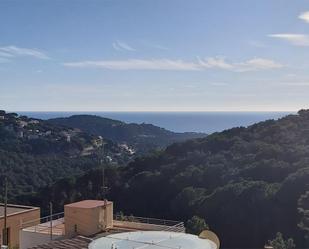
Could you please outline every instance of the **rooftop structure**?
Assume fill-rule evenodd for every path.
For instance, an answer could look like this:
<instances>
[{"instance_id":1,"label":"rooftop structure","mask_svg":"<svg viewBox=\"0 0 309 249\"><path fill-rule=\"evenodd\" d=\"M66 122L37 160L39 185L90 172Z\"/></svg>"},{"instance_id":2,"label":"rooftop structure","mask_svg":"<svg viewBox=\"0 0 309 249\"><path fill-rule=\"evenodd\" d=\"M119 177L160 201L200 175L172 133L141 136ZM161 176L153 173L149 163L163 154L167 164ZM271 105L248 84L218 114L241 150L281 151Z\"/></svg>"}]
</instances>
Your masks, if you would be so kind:
<instances>
[{"instance_id":1,"label":"rooftop structure","mask_svg":"<svg viewBox=\"0 0 309 249\"><path fill-rule=\"evenodd\" d=\"M15 247L19 246L20 242L19 238L21 225L23 223L29 222L27 221L38 219L40 216L40 208L36 207L28 206L14 205L8 204L7 209L7 240L10 247ZM0 239L0 240L1 245L4 241L3 242L4 236L4 204L0 203L0 232L1 230ZM33 225L36 223L32 223Z\"/></svg>"},{"instance_id":2,"label":"rooftop structure","mask_svg":"<svg viewBox=\"0 0 309 249\"><path fill-rule=\"evenodd\" d=\"M65 236L68 238L78 235L90 236L92 235L113 227L113 202L108 201L92 200L86 200L70 204L64 206L65 228Z\"/></svg>"},{"instance_id":3,"label":"rooftop structure","mask_svg":"<svg viewBox=\"0 0 309 249\"><path fill-rule=\"evenodd\" d=\"M82 208L88 209L100 207L103 207L107 205L109 205L113 202L108 201L96 200L83 200L85 201L81 201L65 205L65 207Z\"/></svg>"},{"instance_id":4,"label":"rooftop structure","mask_svg":"<svg viewBox=\"0 0 309 249\"><path fill-rule=\"evenodd\" d=\"M56 248L67 249L126 249L130 248L157 249L202 249L219 249L219 245L214 241L208 238L202 238L195 235L181 233L161 231L134 231L136 232L117 233L108 235L97 239L93 239L80 236L70 239L66 239L52 242L36 246L28 249L52 249Z\"/></svg>"},{"instance_id":5,"label":"rooftop structure","mask_svg":"<svg viewBox=\"0 0 309 249\"><path fill-rule=\"evenodd\" d=\"M8 205L7 208L7 213L8 217L10 215L14 215L27 211L25 212L30 211L28 210L33 208L29 207L13 205ZM4 217L4 204L0 203L0 219Z\"/></svg>"},{"instance_id":6,"label":"rooftop structure","mask_svg":"<svg viewBox=\"0 0 309 249\"><path fill-rule=\"evenodd\" d=\"M211 240L199 238L198 236L189 234L172 232L160 231L138 231L136 232L122 233L109 235L105 237L95 240L89 244L89 249L125 249L132 248L155 249L195 249L218 249L216 244Z\"/></svg>"},{"instance_id":7,"label":"rooftop structure","mask_svg":"<svg viewBox=\"0 0 309 249\"><path fill-rule=\"evenodd\" d=\"M91 200L85 200L78 202L69 204L64 206L64 213L57 214L50 217L43 218L34 221L34 225L30 226L31 222L25 223L26 227L22 229L21 236L21 249L34 248L38 245L42 244L46 245L53 240L61 240L75 238L78 236L84 236L92 239L106 236L117 233L136 231L166 231L182 233L185 233L184 223L175 221L158 219L129 216L122 216L113 215L113 202L109 201Z\"/></svg>"}]
</instances>

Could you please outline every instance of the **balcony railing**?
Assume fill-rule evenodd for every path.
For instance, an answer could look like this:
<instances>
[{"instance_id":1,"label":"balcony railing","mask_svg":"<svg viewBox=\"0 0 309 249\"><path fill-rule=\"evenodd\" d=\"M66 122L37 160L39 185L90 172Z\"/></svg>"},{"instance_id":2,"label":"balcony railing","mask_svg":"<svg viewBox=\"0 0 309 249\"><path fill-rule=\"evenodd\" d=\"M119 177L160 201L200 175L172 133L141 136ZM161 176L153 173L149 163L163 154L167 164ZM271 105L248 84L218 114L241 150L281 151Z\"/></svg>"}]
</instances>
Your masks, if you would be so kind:
<instances>
[{"instance_id":1,"label":"balcony railing","mask_svg":"<svg viewBox=\"0 0 309 249\"><path fill-rule=\"evenodd\" d=\"M149 218L130 216L118 215L114 215L114 225L115 227L124 228L135 230L153 230L162 231L181 232L185 232L185 230L184 223L182 222L170 220L159 219L153 218Z\"/></svg>"},{"instance_id":2,"label":"balcony railing","mask_svg":"<svg viewBox=\"0 0 309 249\"><path fill-rule=\"evenodd\" d=\"M165 231L185 233L184 223L178 221L161 219L130 216L118 215L114 215L113 220L113 229L134 230ZM61 236L65 236L64 223L64 213L58 213L51 216L47 216L42 218L25 222L21 224L21 228L25 231Z\"/></svg>"},{"instance_id":3,"label":"balcony railing","mask_svg":"<svg viewBox=\"0 0 309 249\"><path fill-rule=\"evenodd\" d=\"M42 218L24 222L21 225L21 229L31 232L41 233L62 236L64 235L64 213L62 212L63 213L58 213L51 216L47 216Z\"/></svg>"}]
</instances>

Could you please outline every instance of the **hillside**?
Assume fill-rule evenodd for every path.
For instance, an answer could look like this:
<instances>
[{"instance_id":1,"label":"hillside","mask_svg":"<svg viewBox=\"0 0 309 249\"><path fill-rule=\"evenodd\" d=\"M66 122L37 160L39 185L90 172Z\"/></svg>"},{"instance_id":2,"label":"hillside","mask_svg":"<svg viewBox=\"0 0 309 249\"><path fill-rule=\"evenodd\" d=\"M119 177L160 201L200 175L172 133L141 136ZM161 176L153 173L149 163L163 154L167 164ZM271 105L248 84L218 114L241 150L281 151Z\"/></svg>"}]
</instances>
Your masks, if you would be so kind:
<instances>
[{"instance_id":1,"label":"hillside","mask_svg":"<svg viewBox=\"0 0 309 249\"><path fill-rule=\"evenodd\" d=\"M183 133L177 133L149 124L138 124L132 123L128 124L124 122L119 121L92 115L75 115L67 118L61 118L49 119L48 122L69 127L78 128L88 133L104 137L120 144L127 145L140 153L148 152L152 150L165 148L167 146L175 142L186 141L184 140L201 137L205 137L207 134L189 132Z\"/></svg>"},{"instance_id":2,"label":"hillside","mask_svg":"<svg viewBox=\"0 0 309 249\"><path fill-rule=\"evenodd\" d=\"M270 120L253 125L247 128L240 127L213 134L205 138L197 139L171 145L164 152L136 159L125 168L109 168L106 173L107 183L110 189L109 198L115 201L116 210L141 216L175 219L186 221L195 215L205 219L210 228L216 232L222 240L223 248L262 248L267 240L273 238L277 232L282 232L285 237L293 237L298 248L308 248L309 244L308 224L309 159L309 111L301 110L298 115L291 115L276 121ZM59 204L58 209L62 208L63 203L84 198L100 198L102 176L100 172L93 170L82 176L76 178L64 179L41 191L35 195L27 196L21 196L19 200L32 202L46 207L49 199Z\"/></svg>"},{"instance_id":3,"label":"hillside","mask_svg":"<svg viewBox=\"0 0 309 249\"><path fill-rule=\"evenodd\" d=\"M19 116L14 113L7 113L4 111L0 111L0 183L1 187L4 175L8 176L10 185L13 186L11 196L15 196L22 193L27 193L35 191L39 188L51 183L60 178L72 175L81 174L92 168L98 167L99 160L103 160L104 164L121 165L126 164L132 157L131 153L109 140L98 136L88 134L77 129L73 129L51 124L39 119L32 119L25 116Z\"/></svg>"}]
</instances>

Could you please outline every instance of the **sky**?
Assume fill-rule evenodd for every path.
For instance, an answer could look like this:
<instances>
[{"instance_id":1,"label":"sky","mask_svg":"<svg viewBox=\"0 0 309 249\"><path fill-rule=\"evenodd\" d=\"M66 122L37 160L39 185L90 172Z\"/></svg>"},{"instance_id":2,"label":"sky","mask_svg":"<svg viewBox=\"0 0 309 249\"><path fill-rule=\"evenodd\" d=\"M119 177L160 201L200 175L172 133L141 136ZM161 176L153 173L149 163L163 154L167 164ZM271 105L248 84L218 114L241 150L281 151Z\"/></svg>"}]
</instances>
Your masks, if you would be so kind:
<instances>
[{"instance_id":1,"label":"sky","mask_svg":"<svg viewBox=\"0 0 309 249\"><path fill-rule=\"evenodd\" d=\"M309 107L309 0L137 0L0 0L0 109L12 111L295 111Z\"/></svg>"}]
</instances>

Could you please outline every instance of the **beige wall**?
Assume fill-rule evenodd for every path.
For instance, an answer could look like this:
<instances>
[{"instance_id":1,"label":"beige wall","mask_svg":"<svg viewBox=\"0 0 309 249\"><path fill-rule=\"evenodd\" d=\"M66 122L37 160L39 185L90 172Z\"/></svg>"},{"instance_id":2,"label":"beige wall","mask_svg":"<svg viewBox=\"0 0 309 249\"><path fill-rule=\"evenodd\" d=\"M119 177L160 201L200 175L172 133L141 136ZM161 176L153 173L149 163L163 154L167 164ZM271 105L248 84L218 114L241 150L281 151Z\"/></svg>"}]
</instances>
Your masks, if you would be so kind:
<instances>
[{"instance_id":1,"label":"beige wall","mask_svg":"<svg viewBox=\"0 0 309 249\"><path fill-rule=\"evenodd\" d=\"M21 224L28 221L35 220L39 223L40 215L40 209L38 208L34 208L36 209L31 209L27 210L14 214L8 216L7 219L7 226L10 230L10 239L9 237L10 246L13 247L19 246L19 240ZM2 244L2 231L4 227L4 218L0 218L0 224L1 242Z\"/></svg>"},{"instance_id":2,"label":"beige wall","mask_svg":"<svg viewBox=\"0 0 309 249\"><path fill-rule=\"evenodd\" d=\"M108 203L106 208L103 208L103 206L91 208L85 208L65 206L64 210L65 224L65 233L68 238L78 235L88 236L93 235L100 232L106 228L112 227L113 223L113 203Z\"/></svg>"}]
</instances>

